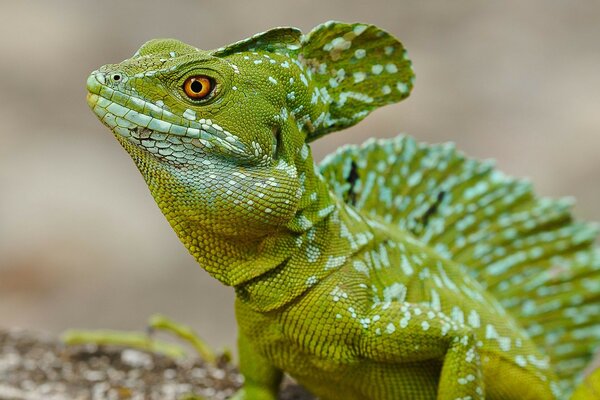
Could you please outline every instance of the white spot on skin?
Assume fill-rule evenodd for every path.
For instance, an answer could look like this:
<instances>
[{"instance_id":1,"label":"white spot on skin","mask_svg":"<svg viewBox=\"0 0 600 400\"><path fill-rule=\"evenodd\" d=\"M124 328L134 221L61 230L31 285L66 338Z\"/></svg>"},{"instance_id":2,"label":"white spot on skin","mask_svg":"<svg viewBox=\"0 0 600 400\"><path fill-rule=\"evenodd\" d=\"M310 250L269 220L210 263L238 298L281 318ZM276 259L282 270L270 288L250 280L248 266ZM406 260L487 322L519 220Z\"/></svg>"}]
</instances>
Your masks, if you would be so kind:
<instances>
[{"instance_id":1,"label":"white spot on skin","mask_svg":"<svg viewBox=\"0 0 600 400\"><path fill-rule=\"evenodd\" d=\"M457 306L454 306L451 311L451 312L450 316L453 321L458 323L460 324L464 324L464 314L462 310Z\"/></svg>"},{"instance_id":2,"label":"white spot on skin","mask_svg":"<svg viewBox=\"0 0 600 400\"><path fill-rule=\"evenodd\" d=\"M344 50L348 50L351 46L351 42L347 40L342 37L337 37L330 42L323 46L323 50L329 52L333 50L343 51Z\"/></svg>"},{"instance_id":3,"label":"white spot on skin","mask_svg":"<svg viewBox=\"0 0 600 400\"><path fill-rule=\"evenodd\" d=\"M308 278L307 277L306 284L308 286L313 286L316 282L317 284L317 277L314 275L313 275Z\"/></svg>"},{"instance_id":4,"label":"white spot on skin","mask_svg":"<svg viewBox=\"0 0 600 400\"><path fill-rule=\"evenodd\" d=\"M403 270L404 274L408 276L412 275L414 271L412 267L412 266L408 260L408 259L404 253L401 257L401 269Z\"/></svg>"},{"instance_id":5,"label":"white spot on skin","mask_svg":"<svg viewBox=\"0 0 600 400\"><path fill-rule=\"evenodd\" d=\"M196 120L196 115L195 111L190 109L186 109L184 113L183 112L183 117L189 120L194 121Z\"/></svg>"},{"instance_id":6,"label":"white spot on skin","mask_svg":"<svg viewBox=\"0 0 600 400\"><path fill-rule=\"evenodd\" d=\"M335 208L334 205L330 205L318 211L318 216L322 218L326 216L331 213L334 209Z\"/></svg>"},{"instance_id":7,"label":"white spot on skin","mask_svg":"<svg viewBox=\"0 0 600 400\"><path fill-rule=\"evenodd\" d=\"M468 363L474 362L473 361L476 357L476 353L474 348L472 347L467 351L465 359Z\"/></svg>"},{"instance_id":8,"label":"white spot on skin","mask_svg":"<svg viewBox=\"0 0 600 400\"><path fill-rule=\"evenodd\" d=\"M428 322L426 321L422 321L421 325L423 330L426 331L430 328L430 326Z\"/></svg>"},{"instance_id":9,"label":"white spot on skin","mask_svg":"<svg viewBox=\"0 0 600 400\"><path fill-rule=\"evenodd\" d=\"M338 103L341 106L345 104L348 98L349 98L360 101L366 103L371 103L375 100L373 98L367 95L362 93L352 92L342 92L339 97Z\"/></svg>"},{"instance_id":10,"label":"white spot on skin","mask_svg":"<svg viewBox=\"0 0 600 400\"><path fill-rule=\"evenodd\" d=\"M363 72L355 72L354 74L353 72L354 82L355 83L359 83L365 80L366 78L366 74Z\"/></svg>"},{"instance_id":11,"label":"white spot on skin","mask_svg":"<svg viewBox=\"0 0 600 400\"><path fill-rule=\"evenodd\" d=\"M382 72L384 68L383 66L379 64L376 64L371 67L371 72L376 75L378 75Z\"/></svg>"},{"instance_id":12,"label":"white spot on skin","mask_svg":"<svg viewBox=\"0 0 600 400\"><path fill-rule=\"evenodd\" d=\"M510 351L511 347L511 339L508 337L499 337L498 340L499 347L504 351L506 352Z\"/></svg>"},{"instance_id":13,"label":"white spot on skin","mask_svg":"<svg viewBox=\"0 0 600 400\"><path fill-rule=\"evenodd\" d=\"M307 87L308 87L308 82L306 76L304 74L300 74L300 78L303 84Z\"/></svg>"},{"instance_id":14,"label":"white spot on skin","mask_svg":"<svg viewBox=\"0 0 600 400\"><path fill-rule=\"evenodd\" d=\"M446 336L450 329L451 329L451 325L447 323L444 322L441 328L441 336Z\"/></svg>"},{"instance_id":15,"label":"white spot on skin","mask_svg":"<svg viewBox=\"0 0 600 400\"><path fill-rule=\"evenodd\" d=\"M367 266L364 262L357 260L356 259L353 263L353 265L354 269L358 272L364 273L365 275L369 275L369 270Z\"/></svg>"},{"instance_id":16,"label":"white spot on skin","mask_svg":"<svg viewBox=\"0 0 600 400\"><path fill-rule=\"evenodd\" d=\"M385 68L388 73L394 73L398 72L398 69L396 65L392 63L387 63L389 64L386 64Z\"/></svg>"},{"instance_id":17,"label":"white spot on skin","mask_svg":"<svg viewBox=\"0 0 600 400\"><path fill-rule=\"evenodd\" d=\"M389 85L384 85L381 90L384 95L386 95L390 94L392 90L391 89Z\"/></svg>"},{"instance_id":18,"label":"white spot on skin","mask_svg":"<svg viewBox=\"0 0 600 400\"><path fill-rule=\"evenodd\" d=\"M393 323L389 323L386 327L386 333L391 334L395 332L396 328L394 324Z\"/></svg>"},{"instance_id":19,"label":"white spot on skin","mask_svg":"<svg viewBox=\"0 0 600 400\"><path fill-rule=\"evenodd\" d=\"M301 148L300 153L300 154L303 160L306 160L309 154L309 149L307 144L305 142Z\"/></svg>"},{"instance_id":20,"label":"white spot on skin","mask_svg":"<svg viewBox=\"0 0 600 400\"><path fill-rule=\"evenodd\" d=\"M365 25L358 25L353 28L353 31L356 36L357 36L361 35L367 28L367 26Z\"/></svg>"},{"instance_id":21,"label":"white spot on skin","mask_svg":"<svg viewBox=\"0 0 600 400\"><path fill-rule=\"evenodd\" d=\"M348 310L351 314L352 319L357 317L357 315L354 308L353 307L349 307Z\"/></svg>"},{"instance_id":22,"label":"white spot on skin","mask_svg":"<svg viewBox=\"0 0 600 400\"><path fill-rule=\"evenodd\" d=\"M431 299L430 303L433 310L437 311L441 311L441 301L440 297L438 293L435 289L431 289Z\"/></svg>"},{"instance_id":23,"label":"white spot on skin","mask_svg":"<svg viewBox=\"0 0 600 400\"><path fill-rule=\"evenodd\" d=\"M271 84L276 84L278 83L277 80L270 76L268 78L269 82L273 83Z\"/></svg>"},{"instance_id":24,"label":"white spot on skin","mask_svg":"<svg viewBox=\"0 0 600 400\"><path fill-rule=\"evenodd\" d=\"M407 287L403 284L399 283L395 283L390 286L384 288L383 293L384 301L388 302L396 300L397 301L402 302L405 300L407 293Z\"/></svg>"},{"instance_id":25,"label":"white spot on skin","mask_svg":"<svg viewBox=\"0 0 600 400\"><path fill-rule=\"evenodd\" d=\"M359 322L362 326L364 329L368 329L370 325L371 321L369 318L363 318L359 320Z\"/></svg>"},{"instance_id":26,"label":"white spot on skin","mask_svg":"<svg viewBox=\"0 0 600 400\"><path fill-rule=\"evenodd\" d=\"M320 254L321 253L319 248L313 245L308 245L306 249L307 259L308 261L312 263L316 262L319 258Z\"/></svg>"},{"instance_id":27,"label":"white spot on skin","mask_svg":"<svg viewBox=\"0 0 600 400\"><path fill-rule=\"evenodd\" d=\"M496 339L498 338L498 334L493 325L489 324L486 327L486 333L485 335L486 339Z\"/></svg>"},{"instance_id":28,"label":"white spot on skin","mask_svg":"<svg viewBox=\"0 0 600 400\"><path fill-rule=\"evenodd\" d=\"M366 51L363 49L357 49L354 54L355 58L360 59L364 58L366 54Z\"/></svg>"},{"instance_id":29,"label":"white spot on skin","mask_svg":"<svg viewBox=\"0 0 600 400\"><path fill-rule=\"evenodd\" d=\"M344 264L346 260L346 256L338 256L340 257L329 256L329 257L325 265L325 269L327 270L335 268L340 266Z\"/></svg>"},{"instance_id":30,"label":"white spot on skin","mask_svg":"<svg viewBox=\"0 0 600 400\"><path fill-rule=\"evenodd\" d=\"M409 311L406 311L403 317L400 321L400 327L402 328L406 328L408 325L411 318L411 315Z\"/></svg>"},{"instance_id":31,"label":"white spot on skin","mask_svg":"<svg viewBox=\"0 0 600 400\"><path fill-rule=\"evenodd\" d=\"M476 310L471 310L468 317L468 323L474 328L479 328L480 326L480 317Z\"/></svg>"},{"instance_id":32,"label":"white spot on skin","mask_svg":"<svg viewBox=\"0 0 600 400\"><path fill-rule=\"evenodd\" d=\"M401 82L398 82L396 85L397 90L401 93L404 94L408 93L408 87L405 83Z\"/></svg>"}]
</instances>

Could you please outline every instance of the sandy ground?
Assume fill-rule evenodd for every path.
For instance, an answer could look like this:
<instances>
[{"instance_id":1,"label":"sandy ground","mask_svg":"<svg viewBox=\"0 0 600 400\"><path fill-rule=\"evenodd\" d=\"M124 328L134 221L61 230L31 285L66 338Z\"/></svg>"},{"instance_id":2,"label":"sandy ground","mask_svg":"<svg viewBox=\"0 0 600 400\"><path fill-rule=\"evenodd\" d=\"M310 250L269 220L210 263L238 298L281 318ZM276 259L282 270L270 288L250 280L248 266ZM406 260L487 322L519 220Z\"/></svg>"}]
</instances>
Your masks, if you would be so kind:
<instances>
[{"instance_id":1,"label":"sandy ground","mask_svg":"<svg viewBox=\"0 0 600 400\"><path fill-rule=\"evenodd\" d=\"M65 346L54 337L16 330L8 331L0 330L0 400L210 400L224 400L237 391L243 380L235 368L223 357L219 357L215 364L204 363L192 354L180 359L175 359L131 348L108 346ZM279 395L279 400L310 400L314 398L286 377Z\"/></svg>"},{"instance_id":2,"label":"sandy ground","mask_svg":"<svg viewBox=\"0 0 600 400\"><path fill-rule=\"evenodd\" d=\"M369 137L388 137L405 131L426 142L454 141L467 153L479 158L495 158L500 168L514 175L530 177L541 194L552 196L574 195L578 200L576 214L581 218L600 221L600 73L600 2L535 0L526 2L432 1L427 2L342 0L328 1L172 1L99 1L4 1L1 6L0 69L0 326L29 328L55 332L74 327L127 329L143 327L147 316L158 311L193 326L214 346L234 345L233 293L206 275L182 247L154 203L131 160L88 109L84 99L86 74L100 65L128 58L144 41L156 37L175 37L203 48L215 48L277 25L294 25L306 30L328 19L371 22L387 29L403 41L412 57L418 77L413 95L405 102L379 110L356 127L326 137L313 145L318 159L344 142L360 143Z\"/></svg>"}]
</instances>

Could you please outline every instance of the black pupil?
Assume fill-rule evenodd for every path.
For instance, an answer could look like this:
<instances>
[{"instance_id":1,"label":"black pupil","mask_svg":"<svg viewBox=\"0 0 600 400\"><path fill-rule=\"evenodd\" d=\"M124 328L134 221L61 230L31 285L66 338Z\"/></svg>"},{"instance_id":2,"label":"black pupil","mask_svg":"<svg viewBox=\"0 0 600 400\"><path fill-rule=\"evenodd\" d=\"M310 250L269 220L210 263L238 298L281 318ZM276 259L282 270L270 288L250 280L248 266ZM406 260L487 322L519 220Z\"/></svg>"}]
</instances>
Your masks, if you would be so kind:
<instances>
[{"instance_id":1,"label":"black pupil","mask_svg":"<svg viewBox=\"0 0 600 400\"><path fill-rule=\"evenodd\" d=\"M122 77L118 74L116 74L113 76L113 80L115 81L119 81L121 78Z\"/></svg>"},{"instance_id":2,"label":"black pupil","mask_svg":"<svg viewBox=\"0 0 600 400\"><path fill-rule=\"evenodd\" d=\"M200 83L200 82L196 80L192 82L190 86L191 90L195 93L199 93L202 91L203 87L202 83Z\"/></svg>"}]
</instances>

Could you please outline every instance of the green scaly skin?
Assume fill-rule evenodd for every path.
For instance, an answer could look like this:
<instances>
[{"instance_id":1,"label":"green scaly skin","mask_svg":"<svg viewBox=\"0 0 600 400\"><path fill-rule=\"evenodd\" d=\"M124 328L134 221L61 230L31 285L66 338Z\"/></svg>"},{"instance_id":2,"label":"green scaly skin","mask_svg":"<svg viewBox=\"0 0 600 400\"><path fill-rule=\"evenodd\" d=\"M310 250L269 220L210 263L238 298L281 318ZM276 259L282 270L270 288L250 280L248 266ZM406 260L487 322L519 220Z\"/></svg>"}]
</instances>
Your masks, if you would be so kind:
<instances>
[{"instance_id":1,"label":"green scaly skin","mask_svg":"<svg viewBox=\"0 0 600 400\"><path fill-rule=\"evenodd\" d=\"M412 88L413 72L402 45L392 36L372 25L329 22L304 35L294 28L277 28L214 51L203 51L175 40L154 40L144 44L131 59L95 70L87 81L89 105L134 160L157 203L184 245L204 269L224 284L235 287L241 369L246 382L236 399L275 400L283 372L289 373L322 400L461 399L561 399L599 338L597 310L598 296L573 295L578 288L593 290L599 285L600 258L592 246L594 231L572 223L563 203L538 200L521 183L502 176L486 165L468 160L447 146L423 146L406 137L343 149L317 168L307 143L323 135L355 124L376 108L405 99ZM200 75L209 77L215 86L204 100L191 100L182 89L187 78ZM579 325L593 329L560 353L551 349L556 340L575 342ZM549 274L547 262L567 265ZM526 292L545 287L535 296Z\"/></svg>"}]
</instances>

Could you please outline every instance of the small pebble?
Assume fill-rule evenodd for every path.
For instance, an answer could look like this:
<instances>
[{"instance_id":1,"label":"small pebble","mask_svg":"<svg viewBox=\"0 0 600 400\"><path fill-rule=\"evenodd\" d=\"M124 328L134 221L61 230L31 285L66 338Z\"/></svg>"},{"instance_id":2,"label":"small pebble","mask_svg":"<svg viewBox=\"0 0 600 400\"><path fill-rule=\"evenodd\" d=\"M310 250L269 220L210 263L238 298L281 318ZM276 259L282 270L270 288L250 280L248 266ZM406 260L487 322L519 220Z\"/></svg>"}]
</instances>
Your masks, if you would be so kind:
<instances>
[{"instance_id":1,"label":"small pebble","mask_svg":"<svg viewBox=\"0 0 600 400\"><path fill-rule=\"evenodd\" d=\"M125 349L121 354L121 360L124 364L134 368L139 368L152 369L154 366L152 359L150 355L137 350L129 349Z\"/></svg>"}]
</instances>

